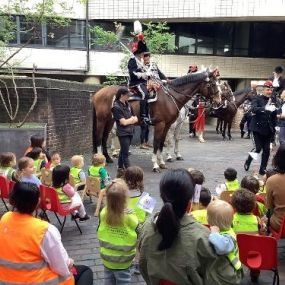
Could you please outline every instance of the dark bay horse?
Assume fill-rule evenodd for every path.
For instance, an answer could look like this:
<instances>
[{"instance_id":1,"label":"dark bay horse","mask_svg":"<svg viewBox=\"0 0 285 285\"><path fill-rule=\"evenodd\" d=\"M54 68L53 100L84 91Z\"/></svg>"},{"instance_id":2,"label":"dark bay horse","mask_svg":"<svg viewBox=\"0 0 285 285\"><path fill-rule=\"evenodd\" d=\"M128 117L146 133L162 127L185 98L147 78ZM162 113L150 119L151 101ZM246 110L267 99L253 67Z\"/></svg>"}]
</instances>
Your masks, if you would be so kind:
<instances>
[{"instance_id":1,"label":"dark bay horse","mask_svg":"<svg viewBox=\"0 0 285 285\"><path fill-rule=\"evenodd\" d=\"M159 168L166 168L162 156L163 147L166 135L172 123L177 119L179 111L195 94L199 93L209 100L217 102L221 102L221 92L219 84L217 69L213 71L207 70L202 72L183 76L173 80L168 84L160 88L157 95L157 101L150 104L150 113L154 126L153 156L152 159L154 171L159 171ZM109 86L101 89L92 97L92 102L94 107L93 124L93 151L96 152L98 147L102 147L102 152L105 156L107 161L112 162L107 151L107 140L114 123L111 111L114 98L119 86ZM140 109L140 101L131 101L130 103L135 114L139 119Z\"/></svg>"},{"instance_id":2,"label":"dark bay horse","mask_svg":"<svg viewBox=\"0 0 285 285\"><path fill-rule=\"evenodd\" d=\"M221 133L223 137L223 139L226 139L226 128L227 130L227 135L230 141L232 137L231 135L231 131L232 123L239 107L247 100L251 101L253 97L257 95L256 90L249 87L244 89L233 92L233 99L227 101L227 105L224 108L222 107L216 110L215 111L215 116L218 118L217 123L216 129L217 133ZM225 94L222 90L222 98Z\"/></svg>"}]
</instances>

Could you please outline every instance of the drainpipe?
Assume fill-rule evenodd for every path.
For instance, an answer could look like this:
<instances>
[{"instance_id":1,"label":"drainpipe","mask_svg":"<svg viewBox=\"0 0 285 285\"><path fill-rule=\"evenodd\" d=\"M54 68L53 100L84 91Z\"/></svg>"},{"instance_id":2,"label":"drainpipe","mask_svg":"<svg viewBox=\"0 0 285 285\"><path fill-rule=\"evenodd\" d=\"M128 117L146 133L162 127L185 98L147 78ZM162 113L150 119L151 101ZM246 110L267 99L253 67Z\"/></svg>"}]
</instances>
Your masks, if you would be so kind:
<instances>
[{"instance_id":1,"label":"drainpipe","mask_svg":"<svg viewBox=\"0 0 285 285\"><path fill-rule=\"evenodd\" d=\"M86 49L86 67L85 72L89 72L90 70L90 41L89 24L89 1L87 0L86 3L86 20L85 18L86 26Z\"/></svg>"}]
</instances>

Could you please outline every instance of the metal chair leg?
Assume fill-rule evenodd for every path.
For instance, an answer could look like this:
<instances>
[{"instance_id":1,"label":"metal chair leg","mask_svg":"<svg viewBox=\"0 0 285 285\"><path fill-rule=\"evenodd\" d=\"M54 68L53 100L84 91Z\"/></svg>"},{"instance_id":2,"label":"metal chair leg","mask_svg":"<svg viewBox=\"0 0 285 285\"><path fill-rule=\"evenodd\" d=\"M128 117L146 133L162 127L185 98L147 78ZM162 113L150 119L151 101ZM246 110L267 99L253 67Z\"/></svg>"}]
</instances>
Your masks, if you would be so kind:
<instances>
[{"instance_id":1,"label":"metal chair leg","mask_svg":"<svg viewBox=\"0 0 285 285\"><path fill-rule=\"evenodd\" d=\"M62 225L62 224L56 212L54 212L55 215L60 225Z\"/></svg>"},{"instance_id":2,"label":"metal chair leg","mask_svg":"<svg viewBox=\"0 0 285 285\"><path fill-rule=\"evenodd\" d=\"M7 211L9 211L9 209L7 205L6 204L5 200L2 198L1 199Z\"/></svg>"},{"instance_id":3,"label":"metal chair leg","mask_svg":"<svg viewBox=\"0 0 285 285\"><path fill-rule=\"evenodd\" d=\"M74 219L74 223L75 222L77 227L81 234L82 234L81 228L80 227L76 219Z\"/></svg>"},{"instance_id":4,"label":"metal chair leg","mask_svg":"<svg viewBox=\"0 0 285 285\"><path fill-rule=\"evenodd\" d=\"M64 216L64 218L60 232L61 233L62 233L66 220L66 216Z\"/></svg>"}]
</instances>

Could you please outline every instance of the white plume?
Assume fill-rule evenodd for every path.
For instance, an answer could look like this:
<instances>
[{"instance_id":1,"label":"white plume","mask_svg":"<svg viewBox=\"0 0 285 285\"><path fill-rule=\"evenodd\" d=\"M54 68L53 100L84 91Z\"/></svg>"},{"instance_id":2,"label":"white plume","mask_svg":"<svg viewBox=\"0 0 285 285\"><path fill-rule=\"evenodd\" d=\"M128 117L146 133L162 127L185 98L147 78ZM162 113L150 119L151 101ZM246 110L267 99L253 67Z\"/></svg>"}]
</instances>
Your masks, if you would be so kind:
<instances>
[{"instance_id":1,"label":"white plume","mask_svg":"<svg viewBox=\"0 0 285 285\"><path fill-rule=\"evenodd\" d=\"M142 26L140 22L141 21L136 20L134 23L134 33L137 34L141 33L142 31Z\"/></svg>"}]
</instances>

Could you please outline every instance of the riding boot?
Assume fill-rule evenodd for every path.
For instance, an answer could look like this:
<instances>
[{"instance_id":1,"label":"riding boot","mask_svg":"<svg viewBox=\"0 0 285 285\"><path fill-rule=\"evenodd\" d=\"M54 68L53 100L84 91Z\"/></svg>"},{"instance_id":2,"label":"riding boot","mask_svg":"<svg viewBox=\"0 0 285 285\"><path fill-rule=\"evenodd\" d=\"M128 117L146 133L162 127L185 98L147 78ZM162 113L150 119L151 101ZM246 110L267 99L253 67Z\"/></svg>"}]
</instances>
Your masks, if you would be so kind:
<instances>
[{"instance_id":1,"label":"riding boot","mask_svg":"<svg viewBox=\"0 0 285 285\"><path fill-rule=\"evenodd\" d=\"M251 162L252 162L253 158L249 155L244 164L244 168L247 172L249 170Z\"/></svg>"},{"instance_id":2,"label":"riding boot","mask_svg":"<svg viewBox=\"0 0 285 285\"><path fill-rule=\"evenodd\" d=\"M141 100L140 103L140 111L141 121L144 123L148 125L152 125L151 119L149 118L148 113L149 113L148 110L148 104L146 100Z\"/></svg>"}]
</instances>

